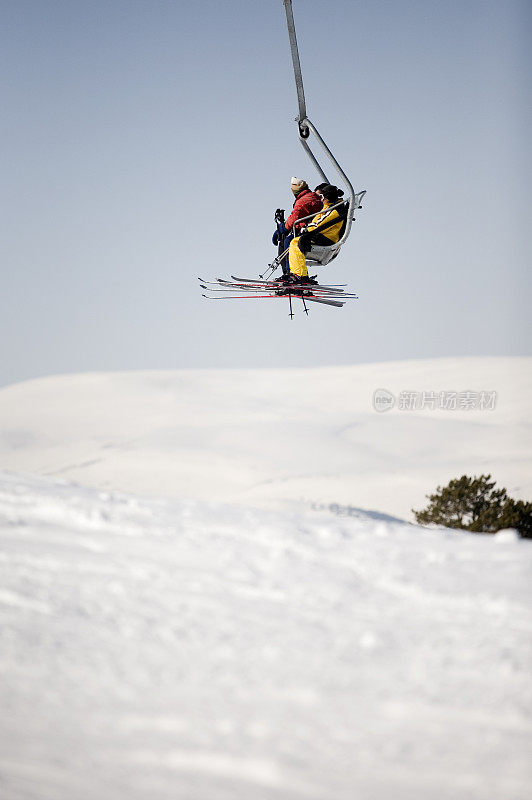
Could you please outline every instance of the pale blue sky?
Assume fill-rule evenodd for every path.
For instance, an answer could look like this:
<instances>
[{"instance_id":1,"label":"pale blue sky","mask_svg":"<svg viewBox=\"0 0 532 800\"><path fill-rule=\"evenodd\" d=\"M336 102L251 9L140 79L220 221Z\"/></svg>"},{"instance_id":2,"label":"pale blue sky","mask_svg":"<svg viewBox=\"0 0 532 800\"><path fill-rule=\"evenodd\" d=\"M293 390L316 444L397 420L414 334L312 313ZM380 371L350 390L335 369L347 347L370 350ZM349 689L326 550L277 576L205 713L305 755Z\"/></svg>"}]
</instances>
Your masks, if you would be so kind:
<instances>
[{"instance_id":1,"label":"pale blue sky","mask_svg":"<svg viewBox=\"0 0 532 800\"><path fill-rule=\"evenodd\" d=\"M3 202L0 384L38 376L72 371L195 367L304 366L440 356L530 354L530 252L531 8L527 2L396 0L294 1L308 112L356 186L369 192L340 259L320 274L330 281L347 281L361 299L341 310L318 307L290 322L284 301L210 303L202 298L195 276L257 275L275 253L270 241L275 207L290 208L290 177L294 174L319 182L298 141L295 120L297 105L282 0L248 0L180 2L12 0L1 4Z\"/></svg>"}]
</instances>

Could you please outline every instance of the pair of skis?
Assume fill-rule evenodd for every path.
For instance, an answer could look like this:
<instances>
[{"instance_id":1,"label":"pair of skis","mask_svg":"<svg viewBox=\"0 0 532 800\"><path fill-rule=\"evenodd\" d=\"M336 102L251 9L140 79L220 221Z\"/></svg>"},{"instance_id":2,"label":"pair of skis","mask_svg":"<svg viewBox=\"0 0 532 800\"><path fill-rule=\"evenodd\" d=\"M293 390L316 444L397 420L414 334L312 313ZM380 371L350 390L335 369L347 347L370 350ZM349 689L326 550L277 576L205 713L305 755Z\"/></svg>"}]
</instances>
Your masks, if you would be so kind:
<instances>
[{"instance_id":1,"label":"pair of skis","mask_svg":"<svg viewBox=\"0 0 532 800\"><path fill-rule=\"evenodd\" d=\"M288 298L290 306L290 316L293 317L292 298L301 299L305 313L308 313L307 302L317 303L339 308L343 306L348 299L357 299L356 295L345 290L345 284L332 285L310 284L287 284L275 281L243 278L232 276L230 280L219 278L215 281L209 281L199 278L201 288L209 294L202 294L204 298L216 300L243 299L263 299L270 298L275 299Z\"/></svg>"}]
</instances>

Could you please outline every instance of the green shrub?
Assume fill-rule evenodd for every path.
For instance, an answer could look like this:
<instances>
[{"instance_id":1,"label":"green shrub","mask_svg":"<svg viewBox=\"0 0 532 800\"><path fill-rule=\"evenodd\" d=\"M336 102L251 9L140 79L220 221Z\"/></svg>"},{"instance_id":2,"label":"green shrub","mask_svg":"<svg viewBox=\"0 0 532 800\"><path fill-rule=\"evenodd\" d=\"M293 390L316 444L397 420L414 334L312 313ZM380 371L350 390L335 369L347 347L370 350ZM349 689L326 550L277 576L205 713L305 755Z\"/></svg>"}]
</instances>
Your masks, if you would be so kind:
<instances>
[{"instance_id":1,"label":"green shrub","mask_svg":"<svg viewBox=\"0 0 532 800\"><path fill-rule=\"evenodd\" d=\"M436 493L428 496L429 505L421 511L412 510L419 525L435 524L447 527L479 532L492 533L505 528L515 528L523 538L532 538L532 503L514 500L508 497L506 489L497 489L489 474L471 478L465 475L448 483L445 487L437 487Z\"/></svg>"}]
</instances>

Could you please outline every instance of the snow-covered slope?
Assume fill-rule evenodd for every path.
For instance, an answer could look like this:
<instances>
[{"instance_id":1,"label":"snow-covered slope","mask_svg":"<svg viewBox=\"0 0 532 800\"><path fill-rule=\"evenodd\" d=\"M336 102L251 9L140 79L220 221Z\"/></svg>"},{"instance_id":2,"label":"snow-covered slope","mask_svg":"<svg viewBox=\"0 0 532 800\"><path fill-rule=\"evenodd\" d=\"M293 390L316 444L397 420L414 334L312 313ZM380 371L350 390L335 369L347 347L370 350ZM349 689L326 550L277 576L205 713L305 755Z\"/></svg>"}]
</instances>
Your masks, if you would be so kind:
<instances>
[{"instance_id":1,"label":"snow-covered slope","mask_svg":"<svg viewBox=\"0 0 532 800\"><path fill-rule=\"evenodd\" d=\"M273 508L288 500L296 504L341 503L410 518L410 509L424 507L426 494L458 475L489 472L516 498L532 498L532 442L529 410L532 406L532 358L464 358L327 368L278 370L211 370L72 375L30 381L0 390L0 466L12 471L70 478L90 486L181 498L217 500ZM458 409L437 409L441 392L448 403L452 392L469 393L478 400L480 392L497 393L495 409L468 409L467 394L458 395ZM380 388L392 392L397 401L394 409L379 414L373 407L374 392ZM418 392L418 405L426 391L424 410L400 409L400 393Z\"/></svg>"},{"instance_id":2,"label":"snow-covered slope","mask_svg":"<svg viewBox=\"0 0 532 800\"><path fill-rule=\"evenodd\" d=\"M317 800L524 800L530 796L531 710L530 653L532 544L505 532L494 537L426 530L365 515L347 519L199 503L157 500L81 488L67 482L2 475L0 482L0 706L0 797L4 800ZM153 399L154 377L135 376L147 386L147 397ZM170 406L177 379L171 376L166 391ZM99 379L88 377L86 402Z\"/></svg>"}]
</instances>

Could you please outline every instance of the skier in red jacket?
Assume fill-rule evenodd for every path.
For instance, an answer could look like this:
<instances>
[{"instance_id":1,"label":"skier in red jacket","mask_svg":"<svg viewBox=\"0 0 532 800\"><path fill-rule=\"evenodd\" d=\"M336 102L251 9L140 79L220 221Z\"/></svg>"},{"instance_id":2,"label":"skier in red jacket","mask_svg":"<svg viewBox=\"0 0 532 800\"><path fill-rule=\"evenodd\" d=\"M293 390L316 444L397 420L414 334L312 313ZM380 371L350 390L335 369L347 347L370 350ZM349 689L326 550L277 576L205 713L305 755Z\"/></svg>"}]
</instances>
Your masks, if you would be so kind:
<instances>
[{"instance_id":1,"label":"skier in red jacket","mask_svg":"<svg viewBox=\"0 0 532 800\"><path fill-rule=\"evenodd\" d=\"M322 199L314 192L310 190L308 184L303 180L292 176L291 182L291 186L295 199L292 212L284 223L279 223L277 228L273 235L272 239L273 245L278 245L282 236L283 251L287 249L291 240L298 234L300 230L309 220L298 223L301 218L316 214L321 210L323 206ZM288 258L286 256L282 262L283 274L289 274Z\"/></svg>"}]
</instances>

